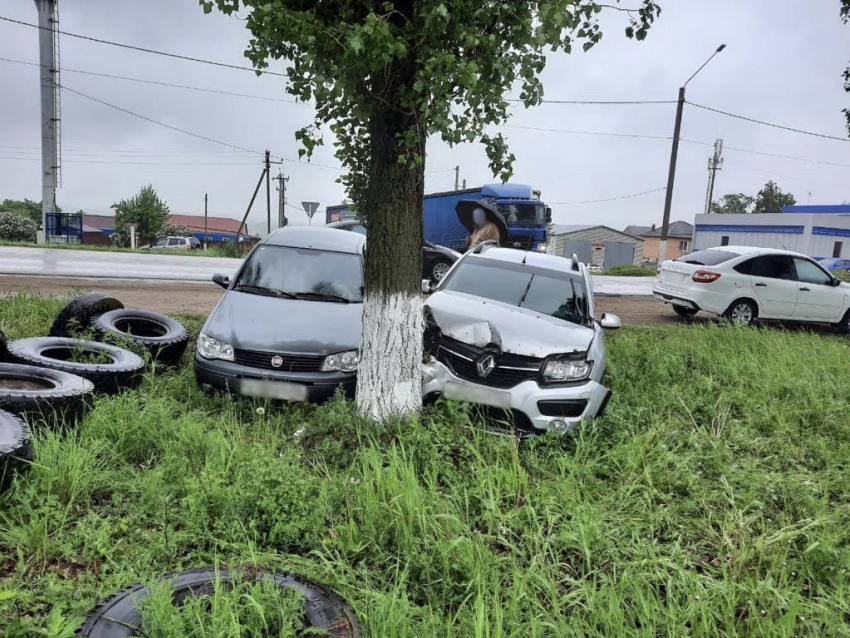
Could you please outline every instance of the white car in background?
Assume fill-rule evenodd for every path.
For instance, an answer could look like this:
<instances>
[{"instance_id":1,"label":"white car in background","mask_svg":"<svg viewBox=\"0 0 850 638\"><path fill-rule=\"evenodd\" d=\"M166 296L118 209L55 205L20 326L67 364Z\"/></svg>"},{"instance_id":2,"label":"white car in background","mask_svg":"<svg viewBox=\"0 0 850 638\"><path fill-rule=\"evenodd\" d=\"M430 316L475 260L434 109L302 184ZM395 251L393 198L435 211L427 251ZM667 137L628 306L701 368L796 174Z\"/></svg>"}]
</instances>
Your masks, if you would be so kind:
<instances>
[{"instance_id":1,"label":"white car in background","mask_svg":"<svg viewBox=\"0 0 850 638\"><path fill-rule=\"evenodd\" d=\"M694 252L662 263L653 291L655 297L671 305L679 316L690 317L703 310L727 318L736 324L750 325L758 318L834 324L844 333L850 332L850 285L841 282L814 260L802 254L784 250L739 246L722 246Z\"/></svg>"}]
</instances>

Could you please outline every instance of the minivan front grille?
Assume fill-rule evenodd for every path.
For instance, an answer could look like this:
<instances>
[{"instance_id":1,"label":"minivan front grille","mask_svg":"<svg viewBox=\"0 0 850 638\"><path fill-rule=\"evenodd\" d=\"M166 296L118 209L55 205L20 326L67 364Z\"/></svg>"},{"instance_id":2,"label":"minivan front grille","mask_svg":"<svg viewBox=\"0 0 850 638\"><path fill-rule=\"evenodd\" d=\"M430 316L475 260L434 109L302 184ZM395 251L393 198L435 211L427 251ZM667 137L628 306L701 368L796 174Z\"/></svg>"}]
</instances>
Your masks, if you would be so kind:
<instances>
[{"instance_id":1,"label":"minivan front grille","mask_svg":"<svg viewBox=\"0 0 850 638\"><path fill-rule=\"evenodd\" d=\"M483 378L478 373L476 361L486 350L448 337L442 336L437 359L452 370L460 378L476 383L492 387L507 389L512 388L524 381L537 379L543 360L538 358L524 356L507 353L499 353L496 357L496 366L489 375Z\"/></svg>"},{"instance_id":2,"label":"minivan front grille","mask_svg":"<svg viewBox=\"0 0 850 638\"><path fill-rule=\"evenodd\" d=\"M239 349L234 349L234 362L247 367L284 372L320 372L325 357L320 355L295 354L255 351ZM278 366L273 365L272 360L279 356L282 363Z\"/></svg>"}]
</instances>

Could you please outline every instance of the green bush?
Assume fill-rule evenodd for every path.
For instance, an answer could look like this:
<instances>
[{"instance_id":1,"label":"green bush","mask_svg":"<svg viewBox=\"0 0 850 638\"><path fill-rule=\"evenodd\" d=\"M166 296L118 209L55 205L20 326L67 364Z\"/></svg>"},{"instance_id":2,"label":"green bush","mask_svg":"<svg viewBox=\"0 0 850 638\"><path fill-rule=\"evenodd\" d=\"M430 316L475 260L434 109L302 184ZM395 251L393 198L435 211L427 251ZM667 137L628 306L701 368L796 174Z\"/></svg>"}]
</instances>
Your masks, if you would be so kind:
<instances>
[{"instance_id":1,"label":"green bush","mask_svg":"<svg viewBox=\"0 0 850 638\"><path fill-rule=\"evenodd\" d=\"M0 240L24 242L35 242L37 238L37 227L31 220L12 212L0 212Z\"/></svg>"},{"instance_id":2,"label":"green bush","mask_svg":"<svg viewBox=\"0 0 850 638\"><path fill-rule=\"evenodd\" d=\"M652 267L639 266L631 264L620 264L605 269L602 273L604 275L616 276L653 277L656 275L656 270Z\"/></svg>"}]
</instances>

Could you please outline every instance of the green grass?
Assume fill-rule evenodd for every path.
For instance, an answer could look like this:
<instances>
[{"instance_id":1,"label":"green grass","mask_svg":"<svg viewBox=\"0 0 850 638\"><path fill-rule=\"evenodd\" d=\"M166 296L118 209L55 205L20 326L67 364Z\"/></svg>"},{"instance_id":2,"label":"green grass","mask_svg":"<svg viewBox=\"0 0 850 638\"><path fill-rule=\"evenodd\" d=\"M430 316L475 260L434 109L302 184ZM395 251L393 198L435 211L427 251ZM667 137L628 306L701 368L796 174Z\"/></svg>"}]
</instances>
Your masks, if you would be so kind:
<instances>
[{"instance_id":1,"label":"green grass","mask_svg":"<svg viewBox=\"0 0 850 638\"><path fill-rule=\"evenodd\" d=\"M159 250L155 249L145 250L118 247L80 244L39 244L24 242L16 242L0 240L0 246L36 248L47 248L61 250L78 250L100 252L111 252L173 255L195 257L211 257L242 258L247 254L249 247L239 248L235 246L226 248L222 247L211 247L205 250L201 249L195 250Z\"/></svg>"},{"instance_id":2,"label":"green grass","mask_svg":"<svg viewBox=\"0 0 850 638\"><path fill-rule=\"evenodd\" d=\"M657 273L655 267L647 267L628 264L621 264L607 268L606 268L599 274L603 275L618 276L651 277L655 277Z\"/></svg>"},{"instance_id":3,"label":"green grass","mask_svg":"<svg viewBox=\"0 0 850 638\"><path fill-rule=\"evenodd\" d=\"M483 433L459 405L447 404L413 424L374 425L358 418L347 401L279 409L257 403L206 398L195 386L190 366L147 379L139 390L99 400L94 410L75 430L60 433L37 429L35 465L0 500L0 634L13 638L63 635L100 599L136 582L151 583L166 572L211 564L256 565L297 572L330 586L351 601L369 637L466 637L850 636L850 341L836 336L777 328L736 329L722 324L625 328L609 340L609 382L615 394L606 416L574 437L547 436L525 444ZM44 334L61 302L17 295L0 304L0 326L12 337ZM202 319L183 317L196 335Z\"/></svg>"}]
</instances>

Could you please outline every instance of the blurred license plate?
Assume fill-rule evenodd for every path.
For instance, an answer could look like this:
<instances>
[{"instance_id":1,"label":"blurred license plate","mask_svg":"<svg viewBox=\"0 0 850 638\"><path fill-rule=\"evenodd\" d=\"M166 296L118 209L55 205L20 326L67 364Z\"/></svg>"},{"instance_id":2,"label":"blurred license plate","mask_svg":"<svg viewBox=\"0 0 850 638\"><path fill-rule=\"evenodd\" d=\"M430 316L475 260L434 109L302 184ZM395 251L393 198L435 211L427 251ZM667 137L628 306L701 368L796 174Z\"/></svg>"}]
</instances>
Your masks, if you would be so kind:
<instances>
[{"instance_id":1,"label":"blurred license plate","mask_svg":"<svg viewBox=\"0 0 850 638\"><path fill-rule=\"evenodd\" d=\"M307 401L308 397L307 387L301 384L277 381L247 379L242 381L241 386L241 393L246 396L286 401L302 402Z\"/></svg>"},{"instance_id":2,"label":"blurred license plate","mask_svg":"<svg viewBox=\"0 0 850 638\"><path fill-rule=\"evenodd\" d=\"M477 403L493 407L504 409L509 409L511 406L511 395L507 392L482 386L463 384L449 381L445 383L444 392L444 396L449 399Z\"/></svg>"},{"instance_id":3,"label":"blurred license plate","mask_svg":"<svg viewBox=\"0 0 850 638\"><path fill-rule=\"evenodd\" d=\"M687 276L684 273L672 272L664 270L666 271L662 271L662 280L670 282L683 282Z\"/></svg>"}]
</instances>

